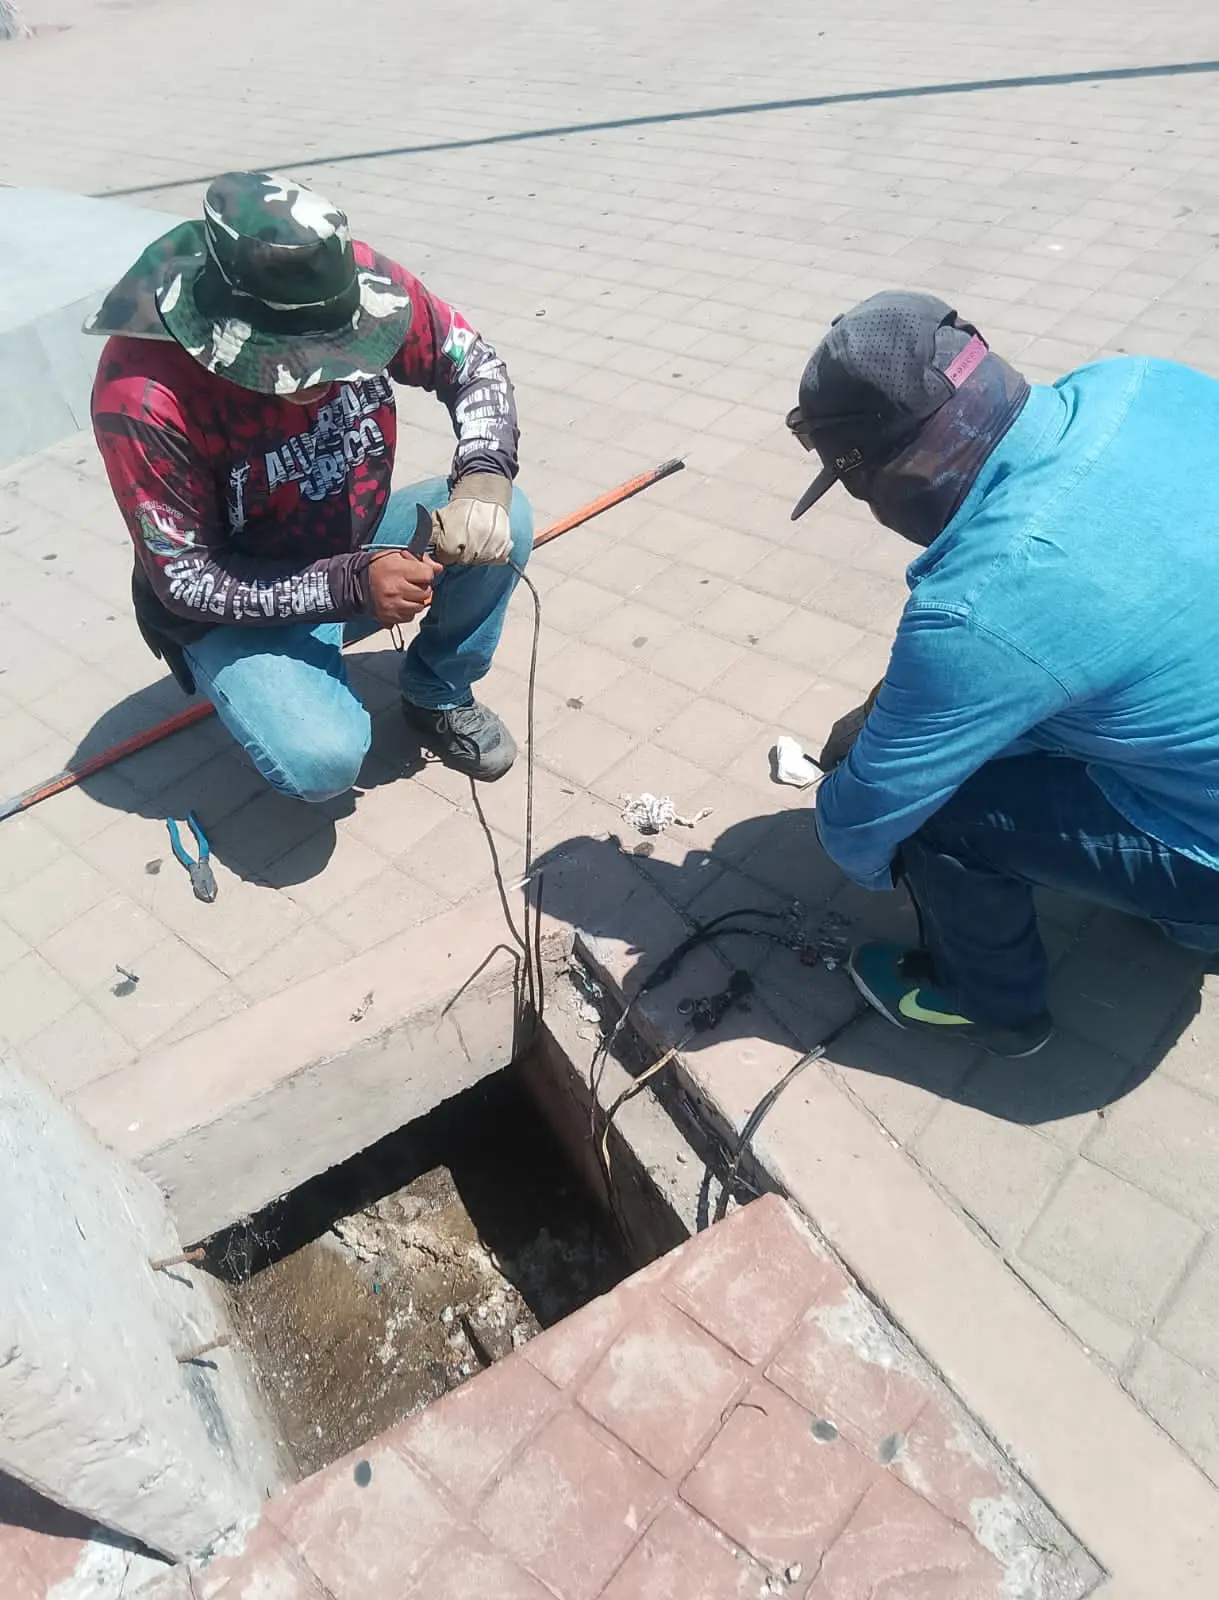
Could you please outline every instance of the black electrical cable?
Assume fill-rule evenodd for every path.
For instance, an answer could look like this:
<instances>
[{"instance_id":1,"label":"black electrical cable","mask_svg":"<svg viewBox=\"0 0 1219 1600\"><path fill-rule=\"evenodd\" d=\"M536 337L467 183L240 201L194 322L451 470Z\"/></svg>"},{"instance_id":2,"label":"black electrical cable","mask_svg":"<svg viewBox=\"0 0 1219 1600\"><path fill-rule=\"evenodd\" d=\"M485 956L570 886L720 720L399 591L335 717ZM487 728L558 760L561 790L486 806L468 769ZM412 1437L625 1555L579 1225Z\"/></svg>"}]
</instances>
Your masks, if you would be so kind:
<instances>
[{"instance_id":1,"label":"black electrical cable","mask_svg":"<svg viewBox=\"0 0 1219 1600\"><path fill-rule=\"evenodd\" d=\"M521 943L523 947L525 983L533 1033L541 1026L545 1002L541 947L542 880L539 873L537 884L533 885L536 690L542 620L541 598L536 586L520 565L510 559L507 563L532 596L534 616L527 690L526 729L526 784L524 862L521 885L524 891ZM415 552L411 544L383 544L376 547L372 559L391 551ZM396 624L390 631L394 648L400 652L405 648L401 630ZM514 939L516 934L506 907L505 911Z\"/></svg>"},{"instance_id":2,"label":"black electrical cable","mask_svg":"<svg viewBox=\"0 0 1219 1600\"><path fill-rule=\"evenodd\" d=\"M641 985L636 994L635 999L672 978L687 955L710 939L728 934L741 933L759 937L780 938L769 930L746 927L724 927L725 923L736 917L749 916L770 920L786 920L787 913L748 907L739 907L720 913L707 921L697 923L694 931L657 965Z\"/></svg>"},{"instance_id":3,"label":"black electrical cable","mask_svg":"<svg viewBox=\"0 0 1219 1600\"><path fill-rule=\"evenodd\" d=\"M542 881L539 873L537 884L533 884L534 862L535 705L542 618L541 598L536 586L519 565L509 562L519 581L524 583L532 598L534 617L527 691L526 734L526 794L523 880L524 902L522 917L526 984L534 1033L541 1027L544 1008L544 982L541 952L541 919Z\"/></svg>"},{"instance_id":4,"label":"black electrical cable","mask_svg":"<svg viewBox=\"0 0 1219 1600\"><path fill-rule=\"evenodd\" d=\"M642 996L671 979L687 956L702 945L717 937L739 934L785 943L784 939L770 930L738 925L723 926L729 919L745 915L776 920L785 919L785 913L746 907L738 907L722 913L702 923L664 958L643 981L632 998L627 1002L612 1029L602 1039L590 1064L590 1137L596 1139L596 1116L600 1086L612 1048L627 1021L632 1008Z\"/></svg>"},{"instance_id":5,"label":"black electrical cable","mask_svg":"<svg viewBox=\"0 0 1219 1600\"><path fill-rule=\"evenodd\" d=\"M599 1131L598 1117L602 1084L614 1046L629 1018L634 1005L646 993L672 979L689 953L718 937L739 933L785 943L782 936L770 929L756 928L734 923L731 919L748 916L769 920L785 920L786 913L747 907L735 907L701 923L656 966L625 1005L613 1026L600 1040L589 1066L589 1136L602 1176L612 1217L625 1238L624 1224L617 1202L608 1156L609 1135L616 1112L683 1048L689 1035L649 1067L624 1090L606 1112Z\"/></svg>"},{"instance_id":6,"label":"black electrical cable","mask_svg":"<svg viewBox=\"0 0 1219 1600\"><path fill-rule=\"evenodd\" d=\"M759 1127L787 1088L810 1064L823 1057L830 1046L870 1011L868 1004L861 999L849 1017L830 1030L815 1046L806 1051L762 1097L746 1119L724 1176L714 1220L719 1221L726 1215L729 1199L738 1181L740 1165Z\"/></svg>"},{"instance_id":7,"label":"black electrical cable","mask_svg":"<svg viewBox=\"0 0 1219 1600\"><path fill-rule=\"evenodd\" d=\"M641 1073L616 1099L607 1112L598 1138L597 1122L601 1084L611 1051L638 998L674 977L685 957L708 941L731 934L743 934L785 943L784 937L770 930L732 924L730 919L746 915L778 920L785 914L741 906L701 924L654 968L625 1006L612 1029L602 1039L590 1064L590 1136L606 1188L612 1216L622 1231L623 1221L615 1196L608 1155L609 1136L615 1113L676 1057L688 1040L688 1034ZM870 1010L861 1000L851 1014L799 1057L777 1083L764 1094L747 1117L726 1169L714 1220L723 1219L730 1197L740 1181L738 1171L757 1131L786 1089L809 1065L825 1056L827 1050Z\"/></svg>"}]
</instances>

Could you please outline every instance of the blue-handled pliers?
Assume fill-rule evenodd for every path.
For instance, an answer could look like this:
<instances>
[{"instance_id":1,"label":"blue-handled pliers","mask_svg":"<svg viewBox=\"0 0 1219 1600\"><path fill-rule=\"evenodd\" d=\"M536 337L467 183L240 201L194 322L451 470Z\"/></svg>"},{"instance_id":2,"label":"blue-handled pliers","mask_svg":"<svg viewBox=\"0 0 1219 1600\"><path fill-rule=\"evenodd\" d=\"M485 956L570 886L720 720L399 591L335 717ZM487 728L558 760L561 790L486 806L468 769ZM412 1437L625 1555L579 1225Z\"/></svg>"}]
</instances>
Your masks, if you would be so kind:
<instances>
[{"instance_id":1,"label":"blue-handled pliers","mask_svg":"<svg viewBox=\"0 0 1219 1600\"><path fill-rule=\"evenodd\" d=\"M176 820L166 819L173 855L188 871L194 895L200 900L210 904L217 898L218 888L210 860L210 849L208 841L194 811L188 813L187 822L195 841L199 853L197 859L191 855L182 841Z\"/></svg>"}]
</instances>

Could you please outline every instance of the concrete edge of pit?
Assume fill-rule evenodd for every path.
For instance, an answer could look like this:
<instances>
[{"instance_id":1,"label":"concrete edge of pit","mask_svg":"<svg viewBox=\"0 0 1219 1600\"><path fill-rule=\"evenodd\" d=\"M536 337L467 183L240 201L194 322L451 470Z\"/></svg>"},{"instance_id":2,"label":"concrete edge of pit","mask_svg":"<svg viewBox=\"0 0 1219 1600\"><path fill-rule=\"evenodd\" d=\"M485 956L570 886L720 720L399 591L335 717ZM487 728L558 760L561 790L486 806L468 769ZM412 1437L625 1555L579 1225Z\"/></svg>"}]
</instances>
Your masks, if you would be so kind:
<instances>
[{"instance_id":1,"label":"concrete edge of pit","mask_svg":"<svg viewBox=\"0 0 1219 1600\"><path fill-rule=\"evenodd\" d=\"M550 1126L584 1186L616 1224L633 1271L643 1267L684 1242L699 1229L704 1207L705 1155L653 1095L640 1094L621 1104L607 1130L613 1189L612 1204L595 1149L616 1100L634 1081L622 1063L613 1057L603 1063L596 1059L601 1031L590 1024L588 1002L565 963L550 974L549 997L542 1026L516 1065L532 1098ZM594 1084L598 1116L595 1137L591 1118Z\"/></svg>"},{"instance_id":2,"label":"concrete edge of pit","mask_svg":"<svg viewBox=\"0 0 1219 1600\"><path fill-rule=\"evenodd\" d=\"M1219 1563L1219 1491L948 1203L876 1122L822 1071L805 1072L757 1133L752 1152L756 1179L789 1198L811 1224L1104 1571L1100 1600L1212 1600ZM637 992L640 980L690 929L618 846L591 843L560 864L561 882L548 882L549 924L572 940L577 953L620 1003ZM678 1055L678 1072L691 1106L711 1130L734 1141L758 1095L799 1058L797 1049L753 1035L739 1023ZM686 1028L672 984L642 997L633 1013L637 1028L658 1051L680 1040ZM707 949L697 952L700 971L681 987L701 994L724 986L730 969Z\"/></svg>"},{"instance_id":3,"label":"concrete edge of pit","mask_svg":"<svg viewBox=\"0 0 1219 1600\"><path fill-rule=\"evenodd\" d=\"M183 1240L196 1241L263 1209L266 1205L509 1064L516 1054L521 1013L522 957L506 940L502 902L492 892L420 925L335 968L303 981L165 1049L152 1052L79 1091L70 1102L103 1141L158 1183ZM543 955L554 960L554 933Z\"/></svg>"}]
</instances>

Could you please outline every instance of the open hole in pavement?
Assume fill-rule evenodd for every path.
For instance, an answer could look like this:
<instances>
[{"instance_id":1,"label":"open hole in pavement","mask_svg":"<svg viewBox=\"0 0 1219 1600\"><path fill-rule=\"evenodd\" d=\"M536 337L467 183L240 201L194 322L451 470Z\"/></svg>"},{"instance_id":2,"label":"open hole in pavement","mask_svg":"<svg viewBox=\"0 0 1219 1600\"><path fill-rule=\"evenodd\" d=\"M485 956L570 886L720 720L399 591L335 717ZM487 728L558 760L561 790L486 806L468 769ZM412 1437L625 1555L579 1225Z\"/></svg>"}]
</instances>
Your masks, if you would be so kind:
<instances>
[{"instance_id":1,"label":"open hole in pavement","mask_svg":"<svg viewBox=\"0 0 1219 1600\"><path fill-rule=\"evenodd\" d=\"M248 1354L264 1399L298 1473L311 1473L421 1408L620 1281L631 1269L604 1214L584 1188L514 1069L491 1077L206 1242L208 1268L228 1286L233 1330Z\"/></svg>"}]
</instances>

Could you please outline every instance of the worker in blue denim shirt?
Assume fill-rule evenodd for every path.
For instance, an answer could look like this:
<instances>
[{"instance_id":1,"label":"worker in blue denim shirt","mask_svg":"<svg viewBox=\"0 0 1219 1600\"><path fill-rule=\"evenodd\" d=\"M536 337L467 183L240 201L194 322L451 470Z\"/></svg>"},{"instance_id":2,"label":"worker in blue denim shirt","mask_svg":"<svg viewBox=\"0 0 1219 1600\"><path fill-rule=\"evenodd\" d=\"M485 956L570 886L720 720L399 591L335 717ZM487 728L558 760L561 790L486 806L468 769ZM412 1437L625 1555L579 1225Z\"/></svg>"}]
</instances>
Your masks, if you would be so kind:
<instances>
[{"instance_id":1,"label":"worker in blue denim shirt","mask_svg":"<svg viewBox=\"0 0 1219 1600\"><path fill-rule=\"evenodd\" d=\"M1182 945L1219 950L1219 381L1170 362L1122 357L1082 368L1050 386L1031 385L945 304L925 294L885 293L839 318L810 358L787 426L824 467L792 513L798 517L837 481L922 552L907 571L910 590L884 679L866 705L837 726L822 757L829 772L816 797L817 830L826 852L860 885L883 890L904 879L920 914L922 949L866 943L853 954L851 976L867 1000L897 1026L966 1039L1002 1056L1029 1056L1050 1038L1046 956L1037 931L1032 888L1043 885L1153 921Z\"/></svg>"}]
</instances>

